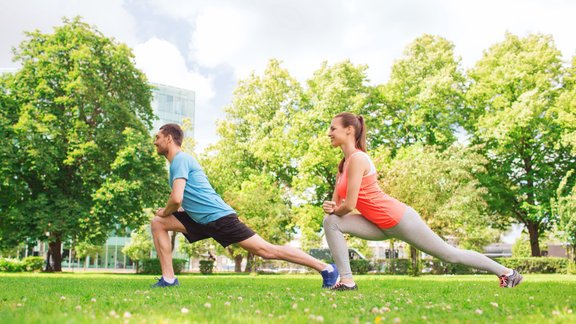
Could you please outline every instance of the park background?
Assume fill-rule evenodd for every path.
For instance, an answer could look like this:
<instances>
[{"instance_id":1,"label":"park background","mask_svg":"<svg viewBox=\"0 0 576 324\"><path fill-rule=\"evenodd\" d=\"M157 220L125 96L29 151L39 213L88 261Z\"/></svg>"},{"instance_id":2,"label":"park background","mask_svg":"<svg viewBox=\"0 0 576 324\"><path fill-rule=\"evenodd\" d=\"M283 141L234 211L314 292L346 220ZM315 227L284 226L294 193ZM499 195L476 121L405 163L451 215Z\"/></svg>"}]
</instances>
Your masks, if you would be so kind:
<instances>
[{"instance_id":1,"label":"park background","mask_svg":"<svg viewBox=\"0 0 576 324\"><path fill-rule=\"evenodd\" d=\"M500 29L500 40L485 45L475 62L457 54L457 45L442 35L422 33L406 41L388 69L357 63L350 59L323 58L303 73L288 56L286 61L270 57L259 60L252 71L238 68L230 99L212 114L206 111L210 91L193 77L178 77L171 80L147 73L169 84L152 83L139 67L144 57L155 63L175 59L150 51L147 57L100 31L98 26L72 16L48 27L38 23L47 30L28 33L11 54L14 66L5 68L2 77L2 184L1 224L3 256L20 258L49 251L57 261L45 263L58 271L62 260L70 267L124 268L151 255L146 226L153 208L161 206L167 192L165 163L154 155L149 136L163 120L183 123L189 137L184 148L198 157L217 191L265 238L280 245L298 237L297 245L306 251L323 246L320 202L330 197L340 153L329 147L325 135L331 117L344 110L364 115L369 128L369 151L379 168L381 185L388 193L415 207L434 230L455 245L490 253L485 247L500 240L503 232L518 223L526 235L516 241L515 257L554 255L563 256L561 271L570 271L574 240L574 59L557 48L554 36L537 31L550 27L548 13L566 14L549 5L540 18L519 35ZM208 16L225 12L217 18L244 26L245 20L223 9L224 2L199 12L184 6L184 12L198 20L190 46L192 59L184 59L185 71L209 74L207 70L188 62L195 59L207 66L213 63L199 46L206 42L201 33ZM233 248L223 251L210 241L189 246L183 242L176 252L199 259L218 254L236 261L243 260L248 271L255 270L253 257ZM351 247L373 261L419 255L399 242L374 247L351 238ZM211 127L204 117L223 113L216 127L217 140L200 145L195 135ZM357 36L370 34L353 29L341 35L344 46L361 45L364 40L352 42ZM344 1L335 11L335 16L364 12L361 8ZM536 1L516 8L517 18L539 6ZM137 12L138 4L126 2L118 13ZM256 6L239 11L268 17L265 10ZM133 243L127 259L120 247L129 241ZM414 15L427 7L421 3L413 3ZM292 52L305 52L313 46L292 47ZM394 8L379 7L381 15L390 15ZM221 46L231 35L210 41ZM176 113L159 121L154 114ZM167 7L152 13L169 16ZM141 6L158 9L159 4L152 2ZM75 11L74 5L68 4L62 10ZM439 12L450 3L439 2ZM139 31L140 38L155 33ZM4 13L20 8L13 4ZM241 48L237 40L227 44ZM385 41L374 46L386 48Z\"/></svg>"}]
</instances>

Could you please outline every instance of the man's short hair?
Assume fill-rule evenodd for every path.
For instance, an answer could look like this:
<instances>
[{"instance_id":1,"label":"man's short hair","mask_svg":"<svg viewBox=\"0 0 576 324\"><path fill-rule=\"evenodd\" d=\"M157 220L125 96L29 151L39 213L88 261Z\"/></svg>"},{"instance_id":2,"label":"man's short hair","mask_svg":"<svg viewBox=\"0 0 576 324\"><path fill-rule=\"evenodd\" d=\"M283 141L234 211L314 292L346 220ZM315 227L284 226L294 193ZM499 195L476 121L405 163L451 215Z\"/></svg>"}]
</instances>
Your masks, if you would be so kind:
<instances>
[{"instance_id":1,"label":"man's short hair","mask_svg":"<svg viewBox=\"0 0 576 324\"><path fill-rule=\"evenodd\" d=\"M164 136L166 136L170 135L174 141L178 146L181 146L182 144L184 134L181 128L178 124L170 123L164 125L160 127L160 130Z\"/></svg>"}]
</instances>

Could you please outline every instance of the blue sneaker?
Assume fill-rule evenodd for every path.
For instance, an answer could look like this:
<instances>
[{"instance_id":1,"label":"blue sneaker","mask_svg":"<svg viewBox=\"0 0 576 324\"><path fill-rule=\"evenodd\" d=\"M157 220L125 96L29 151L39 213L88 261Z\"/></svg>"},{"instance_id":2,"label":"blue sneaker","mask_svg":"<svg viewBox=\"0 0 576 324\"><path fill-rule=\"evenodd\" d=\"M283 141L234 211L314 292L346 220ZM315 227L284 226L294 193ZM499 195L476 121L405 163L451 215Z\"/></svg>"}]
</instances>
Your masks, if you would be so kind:
<instances>
[{"instance_id":1,"label":"blue sneaker","mask_svg":"<svg viewBox=\"0 0 576 324\"><path fill-rule=\"evenodd\" d=\"M179 286L179 282L177 278L174 279L176 280L172 283L169 283L164 280L163 277L160 277L155 279L159 281L150 287L153 288L163 288L168 287Z\"/></svg>"},{"instance_id":2,"label":"blue sneaker","mask_svg":"<svg viewBox=\"0 0 576 324\"><path fill-rule=\"evenodd\" d=\"M322 288L330 288L334 286L337 282L339 277L339 273L336 265L335 264L331 264L334 269L332 272L330 272L326 270L319 272L322 276L323 280Z\"/></svg>"}]
</instances>

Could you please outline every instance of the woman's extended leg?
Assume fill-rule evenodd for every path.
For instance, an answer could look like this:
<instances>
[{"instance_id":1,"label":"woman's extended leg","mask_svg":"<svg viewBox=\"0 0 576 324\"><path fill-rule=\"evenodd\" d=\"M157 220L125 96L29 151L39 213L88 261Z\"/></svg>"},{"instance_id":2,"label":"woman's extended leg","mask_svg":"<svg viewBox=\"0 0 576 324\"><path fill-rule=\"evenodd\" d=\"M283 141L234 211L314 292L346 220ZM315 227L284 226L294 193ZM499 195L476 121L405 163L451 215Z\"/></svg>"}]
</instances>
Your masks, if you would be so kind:
<instances>
[{"instance_id":1,"label":"woman's extended leg","mask_svg":"<svg viewBox=\"0 0 576 324\"><path fill-rule=\"evenodd\" d=\"M404 241L424 252L447 262L463 264L478 269L486 270L499 276L508 274L512 271L480 253L473 251L459 249L448 244L429 228L427 224L423 221L416 211L409 207L408 208L399 224L389 229L385 229L384 232L393 237Z\"/></svg>"}]
</instances>

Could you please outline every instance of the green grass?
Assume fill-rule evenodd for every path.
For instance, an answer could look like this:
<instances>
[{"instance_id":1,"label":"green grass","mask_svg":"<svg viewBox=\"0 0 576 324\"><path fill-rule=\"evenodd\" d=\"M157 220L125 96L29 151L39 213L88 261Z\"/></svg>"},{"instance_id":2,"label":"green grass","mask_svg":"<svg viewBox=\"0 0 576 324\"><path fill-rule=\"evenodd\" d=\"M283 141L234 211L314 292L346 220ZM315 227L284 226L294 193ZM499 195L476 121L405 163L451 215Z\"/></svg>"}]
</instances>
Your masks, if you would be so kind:
<instances>
[{"instance_id":1,"label":"green grass","mask_svg":"<svg viewBox=\"0 0 576 324\"><path fill-rule=\"evenodd\" d=\"M576 276L560 275L526 275L523 283L515 289L500 289L495 276L426 276L415 278L403 276L358 276L356 280L360 288L359 292L333 292L320 289L321 281L319 275L211 275L180 275L181 287L149 290L154 281L151 276L84 273L80 274L5 274L0 274L0 323L88 323L97 322L120 323L159 323L220 323L224 322L243 323L277 322L286 323L310 323L321 321L328 323L421 322L449 322L576 323ZM188 309L188 313L183 313L181 309Z\"/></svg>"}]
</instances>

